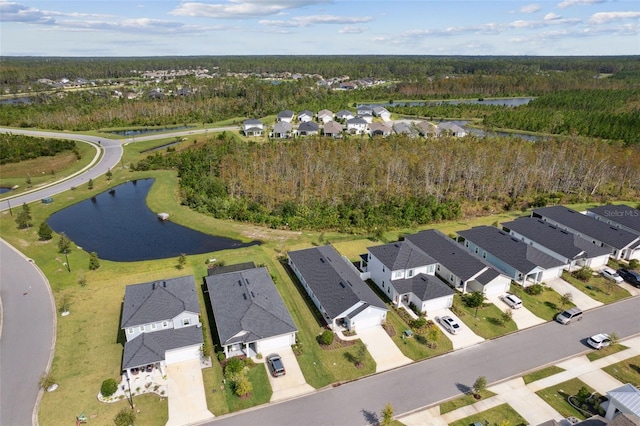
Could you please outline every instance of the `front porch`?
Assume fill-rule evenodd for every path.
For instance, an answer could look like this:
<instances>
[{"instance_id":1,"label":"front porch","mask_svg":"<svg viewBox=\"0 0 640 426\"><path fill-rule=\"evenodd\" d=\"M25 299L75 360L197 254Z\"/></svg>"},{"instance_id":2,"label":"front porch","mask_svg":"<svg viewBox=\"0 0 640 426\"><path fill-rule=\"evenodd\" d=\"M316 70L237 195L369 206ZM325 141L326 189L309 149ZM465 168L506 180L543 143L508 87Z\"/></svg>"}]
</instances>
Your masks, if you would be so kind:
<instances>
[{"instance_id":1,"label":"front porch","mask_svg":"<svg viewBox=\"0 0 640 426\"><path fill-rule=\"evenodd\" d=\"M238 356L245 356L251 358L256 357L257 353L257 347L256 342L251 342L249 343L239 343L228 345L224 347L224 351L226 358Z\"/></svg>"}]
</instances>

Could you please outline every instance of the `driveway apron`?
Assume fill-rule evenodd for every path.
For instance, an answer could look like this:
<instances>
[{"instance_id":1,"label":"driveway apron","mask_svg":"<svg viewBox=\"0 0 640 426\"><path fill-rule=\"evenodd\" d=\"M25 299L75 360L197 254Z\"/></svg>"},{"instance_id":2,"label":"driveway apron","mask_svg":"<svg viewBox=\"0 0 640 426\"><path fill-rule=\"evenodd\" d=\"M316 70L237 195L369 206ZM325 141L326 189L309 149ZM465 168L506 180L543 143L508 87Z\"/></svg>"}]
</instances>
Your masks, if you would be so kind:
<instances>
[{"instance_id":1,"label":"driveway apron","mask_svg":"<svg viewBox=\"0 0 640 426\"><path fill-rule=\"evenodd\" d=\"M555 291L562 295L569 293L572 295L572 301L576 306L582 310L588 310L603 305L603 303L593 299L583 292L560 278L554 278L546 283Z\"/></svg>"},{"instance_id":2,"label":"driveway apron","mask_svg":"<svg viewBox=\"0 0 640 426\"><path fill-rule=\"evenodd\" d=\"M427 318L435 322L444 334L447 337L452 341L453 349L456 350L477 344L485 340L482 337L477 335L462 321L449 309L444 309L442 310L428 312ZM456 320L460 326L460 330L457 334L453 335L446 331L435 318L439 316L449 316Z\"/></svg>"},{"instance_id":3,"label":"driveway apron","mask_svg":"<svg viewBox=\"0 0 640 426\"><path fill-rule=\"evenodd\" d=\"M173 364L167 366L167 390L169 413L169 419L166 426L176 426L185 425L210 419L213 419L214 415L208 410L205 396L203 379L199 359L184 361Z\"/></svg>"},{"instance_id":4,"label":"driveway apron","mask_svg":"<svg viewBox=\"0 0 640 426\"><path fill-rule=\"evenodd\" d=\"M536 316L524 306L518 309L512 309L503 301L501 300L499 295L487 296L487 299L498 307L501 311L505 312L509 309L511 309L513 321L515 322L519 330L541 324L545 323L546 321Z\"/></svg>"},{"instance_id":5,"label":"driveway apron","mask_svg":"<svg viewBox=\"0 0 640 426\"><path fill-rule=\"evenodd\" d=\"M307 384L300 368L296 357L291 347L281 349L277 352L280 356L286 371L285 376L273 377L268 367L264 357L262 361L266 366L270 384L273 392L270 400L271 402L284 400L312 392L316 389Z\"/></svg>"},{"instance_id":6,"label":"driveway apron","mask_svg":"<svg viewBox=\"0 0 640 426\"><path fill-rule=\"evenodd\" d=\"M376 363L376 372L384 371L408 364L413 361L402 354L402 353L382 326L375 326L362 330L358 330L357 333L363 343L366 345L367 349Z\"/></svg>"}]
</instances>

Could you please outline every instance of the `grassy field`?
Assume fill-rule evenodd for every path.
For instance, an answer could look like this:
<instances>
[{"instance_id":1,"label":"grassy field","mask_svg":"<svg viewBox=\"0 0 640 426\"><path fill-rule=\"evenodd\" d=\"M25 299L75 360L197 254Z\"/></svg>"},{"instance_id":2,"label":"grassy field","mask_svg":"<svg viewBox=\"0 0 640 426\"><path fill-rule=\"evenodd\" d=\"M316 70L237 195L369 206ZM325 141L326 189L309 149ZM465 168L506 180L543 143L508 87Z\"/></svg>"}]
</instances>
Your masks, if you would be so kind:
<instances>
[{"instance_id":1,"label":"grassy field","mask_svg":"<svg viewBox=\"0 0 640 426\"><path fill-rule=\"evenodd\" d=\"M624 350L629 349L628 347L620 344L616 344L599 350L595 350L591 352L586 354L586 357L592 362L607 356Z\"/></svg>"},{"instance_id":2,"label":"grassy field","mask_svg":"<svg viewBox=\"0 0 640 426\"><path fill-rule=\"evenodd\" d=\"M637 387L640 387L640 356L636 356L608 366L602 369L623 383L630 383Z\"/></svg>"},{"instance_id":3,"label":"grassy field","mask_svg":"<svg viewBox=\"0 0 640 426\"><path fill-rule=\"evenodd\" d=\"M225 386L224 392L230 411L236 411L263 404L268 403L271 397L272 392L267 375L265 364L257 364L248 370L247 376L252 384L253 389L249 397L241 398L235 395L231 386Z\"/></svg>"},{"instance_id":4,"label":"grassy field","mask_svg":"<svg viewBox=\"0 0 640 426\"><path fill-rule=\"evenodd\" d=\"M472 395L465 395L465 396L448 401L440 405L440 414L444 414L465 406L471 405L480 401ZM488 398L495 395L492 391L485 390L480 392L481 400Z\"/></svg>"},{"instance_id":5,"label":"grassy field","mask_svg":"<svg viewBox=\"0 0 640 426\"><path fill-rule=\"evenodd\" d=\"M580 388L584 386L591 392L595 391L579 379L575 378L570 380L548 388L536 392L542 399L559 412L562 416L566 417L573 416L580 419L585 419L585 415L581 412L573 407L567 400L568 397L576 395Z\"/></svg>"},{"instance_id":6,"label":"grassy field","mask_svg":"<svg viewBox=\"0 0 640 426\"><path fill-rule=\"evenodd\" d=\"M491 426L498 426L504 424L508 424L512 426L523 426L528 424L528 422L506 403L493 408L451 423L449 426L468 426L478 422Z\"/></svg>"},{"instance_id":7,"label":"grassy field","mask_svg":"<svg viewBox=\"0 0 640 426\"><path fill-rule=\"evenodd\" d=\"M614 302L631 296L627 290L619 286L612 281L608 280L601 276L593 276L588 282L584 282L575 278L570 274L563 271L562 278L592 298L606 304Z\"/></svg>"},{"instance_id":8,"label":"grassy field","mask_svg":"<svg viewBox=\"0 0 640 426\"><path fill-rule=\"evenodd\" d=\"M510 332L517 331L517 326L513 320L509 320L501 324L500 322L502 311L495 305L488 303L478 309L476 318L476 309L467 307L460 296L457 292L454 296L454 306L456 306L456 315L476 334L486 339L494 338Z\"/></svg>"},{"instance_id":9,"label":"grassy field","mask_svg":"<svg viewBox=\"0 0 640 426\"><path fill-rule=\"evenodd\" d=\"M544 291L537 295L530 295L519 286L512 284L511 287L511 292L519 297L523 302L523 306L538 317L549 321L553 320L558 313L565 309L575 306L572 302L562 306L561 295L549 287L544 287Z\"/></svg>"},{"instance_id":10,"label":"grassy field","mask_svg":"<svg viewBox=\"0 0 640 426\"><path fill-rule=\"evenodd\" d=\"M522 377L526 385L527 384L557 374L561 372L566 371L560 367L554 366L553 365L527 374Z\"/></svg>"}]
</instances>

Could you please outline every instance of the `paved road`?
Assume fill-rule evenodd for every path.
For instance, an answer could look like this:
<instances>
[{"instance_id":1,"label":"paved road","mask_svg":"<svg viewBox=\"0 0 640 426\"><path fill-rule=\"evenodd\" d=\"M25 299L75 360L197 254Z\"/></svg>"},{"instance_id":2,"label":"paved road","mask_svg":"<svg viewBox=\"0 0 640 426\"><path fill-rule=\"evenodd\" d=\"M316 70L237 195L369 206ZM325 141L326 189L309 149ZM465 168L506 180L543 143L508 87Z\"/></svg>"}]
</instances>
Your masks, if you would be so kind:
<instances>
[{"instance_id":1,"label":"paved road","mask_svg":"<svg viewBox=\"0 0 640 426\"><path fill-rule=\"evenodd\" d=\"M628 337L640 333L640 297L635 297L621 302L588 311L582 321L565 326L555 323L548 323L457 351L435 358L376 375L311 395L233 415L224 416L206 424L216 425L291 425L295 424L316 425L363 425L369 423L388 401L392 403L397 415L404 414L458 395L466 388L470 387L478 376L485 376L490 384L531 371L585 351L589 349L584 342L585 338L598 332L615 332L621 337Z\"/></svg>"},{"instance_id":2,"label":"paved road","mask_svg":"<svg viewBox=\"0 0 640 426\"><path fill-rule=\"evenodd\" d=\"M2 324L0 339L0 425L13 426L31 425L38 396L38 381L50 364L55 336L55 309L47 281L36 267L4 241L0 239L0 293Z\"/></svg>"}]
</instances>

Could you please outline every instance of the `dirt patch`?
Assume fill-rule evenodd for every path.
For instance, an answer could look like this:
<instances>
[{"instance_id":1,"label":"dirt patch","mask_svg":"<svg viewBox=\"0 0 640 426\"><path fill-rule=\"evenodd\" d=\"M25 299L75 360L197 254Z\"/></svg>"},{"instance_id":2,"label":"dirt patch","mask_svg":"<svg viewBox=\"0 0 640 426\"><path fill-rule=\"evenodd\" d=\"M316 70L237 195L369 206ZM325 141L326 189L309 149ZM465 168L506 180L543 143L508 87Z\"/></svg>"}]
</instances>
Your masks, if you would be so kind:
<instances>
[{"instance_id":1,"label":"dirt patch","mask_svg":"<svg viewBox=\"0 0 640 426\"><path fill-rule=\"evenodd\" d=\"M300 236L303 232L297 231L280 230L268 228L255 227L251 227L243 231L242 235L249 238L253 240L270 241L284 241Z\"/></svg>"},{"instance_id":2,"label":"dirt patch","mask_svg":"<svg viewBox=\"0 0 640 426\"><path fill-rule=\"evenodd\" d=\"M334 338L333 343L330 345L324 345L319 343L321 348L325 350L331 350L338 349L355 345L357 342L356 340L352 340L346 341L341 339L336 335Z\"/></svg>"},{"instance_id":3,"label":"dirt patch","mask_svg":"<svg viewBox=\"0 0 640 426\"><path fill-rule=\"evenodd\" d=\"M393 325L385 323L385 324L381 325L390 337L394 337L397 334L395 329L393 326Z\"/></svg>"}]
</instances>

